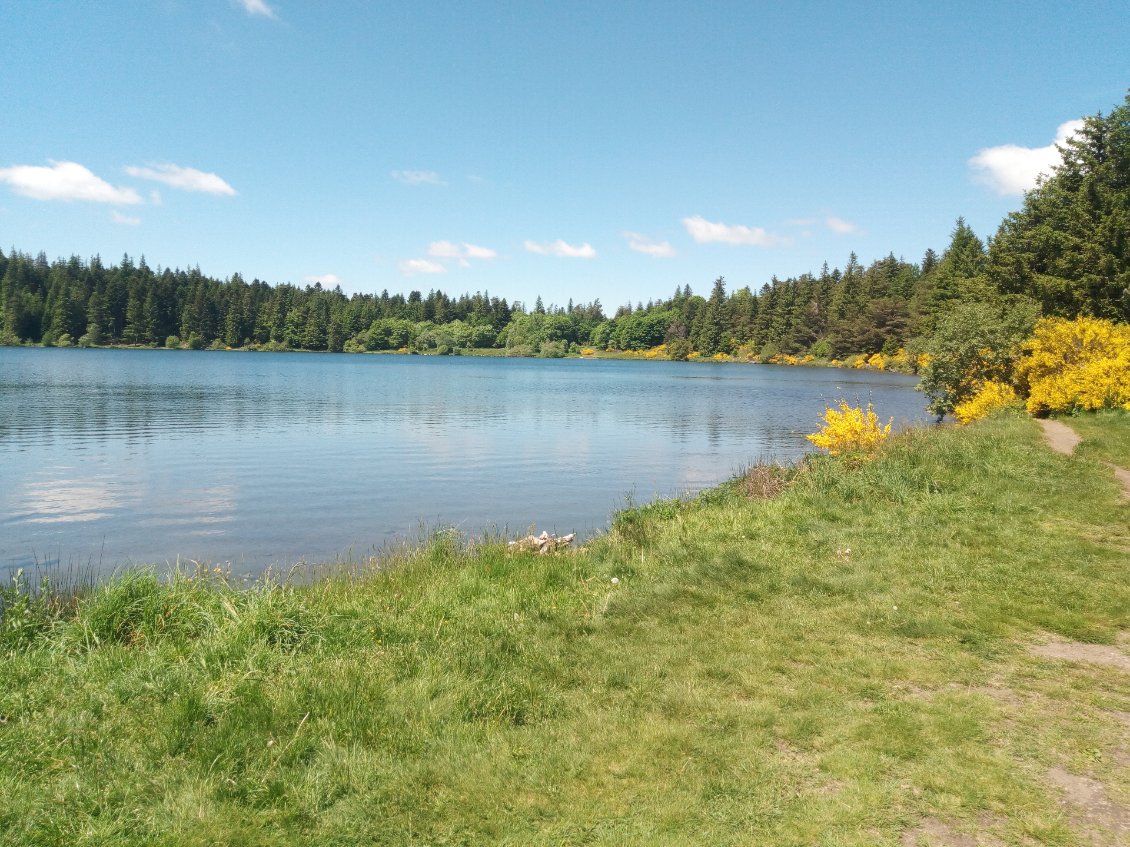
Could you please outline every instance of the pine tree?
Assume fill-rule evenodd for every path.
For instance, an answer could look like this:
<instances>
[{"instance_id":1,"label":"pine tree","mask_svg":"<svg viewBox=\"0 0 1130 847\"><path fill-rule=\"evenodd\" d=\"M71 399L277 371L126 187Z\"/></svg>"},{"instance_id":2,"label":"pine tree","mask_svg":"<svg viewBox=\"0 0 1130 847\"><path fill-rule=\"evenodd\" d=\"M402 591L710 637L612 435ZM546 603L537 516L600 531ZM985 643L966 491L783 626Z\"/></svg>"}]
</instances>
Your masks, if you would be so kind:
<instances>
[{"instance_id":1,"label":"pine tree","mask_svg":"<svg viewBox=\"0 0 1130 847\"><path fill-rule=\"evenodd\" d=\"M718 277L715 281L711 296L697 316L692 326L691 339L694 349L706 357L723 351L726 340L726 332L728 321L728 304L725 292L725 282L723 277Z\"/></svg>"},{"instance_id":2,"label":"pine tree","mask_svg":"<svg viewBox=\"0 0 1130 847\"><path fill-rule=\"evenodd\" d=\"M1008 216L1001 225L989 251L989 277L1000 291L1029 295L1041 303L1044 313L1072 317L1083 314L1120 321L1130 321L1130 92L1122 103L1105 117L1100 113L1085 120L1083 128L1061 147L1062 164L1025 197L1023 209Z\"/></svg>"}]
</instances>

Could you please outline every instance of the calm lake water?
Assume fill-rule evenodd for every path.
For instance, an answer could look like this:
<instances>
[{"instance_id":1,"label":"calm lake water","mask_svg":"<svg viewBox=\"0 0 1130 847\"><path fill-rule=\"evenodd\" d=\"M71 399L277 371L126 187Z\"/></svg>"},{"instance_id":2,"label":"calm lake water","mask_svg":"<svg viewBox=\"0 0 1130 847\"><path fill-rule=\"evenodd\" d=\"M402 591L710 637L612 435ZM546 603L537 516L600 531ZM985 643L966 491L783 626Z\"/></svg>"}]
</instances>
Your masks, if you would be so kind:
<instances>
[{"instance_id":1,"label":"calm lake water","mask_svg":"<svg viewBox=\"0 0 1130 847\"><path fill-rule=\"evenodd\" d=\"M231 564L236 573L256 573L265 566L363 556L393 540L417 538L425 527L452 526L471 536L495 529L517 535L530 527L588 535L607 526L612 512L626 505L714 486L756 459L792 459L809 449L803 435L817 428L823 408L844 398L855 405L872 401L877 412L903 426L928 420L913 377L860 371L693 363L161 351L0 348L0 574L44 564L108 572L121 565L193 560Z\"/></svg>"}]
</instances>

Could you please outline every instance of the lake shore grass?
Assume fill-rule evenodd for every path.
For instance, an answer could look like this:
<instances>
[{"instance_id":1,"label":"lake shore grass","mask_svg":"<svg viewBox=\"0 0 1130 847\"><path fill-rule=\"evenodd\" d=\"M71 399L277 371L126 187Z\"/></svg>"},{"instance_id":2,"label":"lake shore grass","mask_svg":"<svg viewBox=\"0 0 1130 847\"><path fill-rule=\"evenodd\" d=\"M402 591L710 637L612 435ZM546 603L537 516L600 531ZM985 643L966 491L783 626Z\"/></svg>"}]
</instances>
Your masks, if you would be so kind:
<instances>
[{"instance_id":1,"label":"lake shore grass","mask_svg":"<svg viewBox=\"0 0 1130 847\"><path fill-rule=\"evenodd\" d=\"M663 501L619 514L606 535L565 556L510 555L501 540L469 547L451 532L372 564L301 587L269 582L241 591L215 572L184 573L167 584L144 572L126 574L56 614L29 609L24 631L5 625L0 694L0 844L692 844L853 845L1117 843L1119 818L1099 814L1130 807L1130 762L1126 750L1130 674L1116 667L1049 657L1031 646L1100 644L1123 656L1130 613L1130 513L1105 467L1090 458L1057 456L1043 445L1035 421L1008 413L971 426L911 431L892 439L873 459L819 457L787 470L761 468L688 502ZM1107 806L1072 807L1062 774L1102 791ZM1098 442L1125 426L1126 416L1093 417Z\"/></svg>"},{"instance_id":2,"label":"lake shore grass","mask_svg":"<svg viewBox=\"0 0 1130 847\"><path fill-rule=\"evenodd\" d=\"M1059 418L1070 427L1083 439L1077 450L1080 455L1109 462L1130 469L1130 414L1120 410L1104 410L1100 411Z\"/></svg>"}]
</instances>

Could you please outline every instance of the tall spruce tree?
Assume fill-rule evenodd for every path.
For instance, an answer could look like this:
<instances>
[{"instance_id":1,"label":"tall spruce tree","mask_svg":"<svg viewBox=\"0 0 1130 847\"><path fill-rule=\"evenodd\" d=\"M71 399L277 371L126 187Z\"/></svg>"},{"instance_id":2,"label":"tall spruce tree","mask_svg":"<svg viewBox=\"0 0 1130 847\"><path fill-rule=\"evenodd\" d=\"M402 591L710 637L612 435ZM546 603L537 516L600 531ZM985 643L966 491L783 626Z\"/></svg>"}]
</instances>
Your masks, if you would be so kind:
<instances>
[{"instance_id":1,"label":"tall spruce tree","mask_svg":"<svg viewBox=\"0 0 1130 847\"><path fill-rule=\"evenodd\" d=\"M1026 195L1022 210L1009 215L1001 225L989 251L989 277L1002 292L1026 294L1039 301L1045 314L1073 317L1082 314L1122 321L1130 321L1130 93L1107 117L1100 113L1085 120L1083 128L1061 146L1062 164Z\"/></svg>"},{"instance_id":2,"label":"tall spruce tree","mask_svg":"<svg viewBox=\"0 0 1130 847\"><path fill-rule=\"evenodd\" d=\"M725 282L723 277L719 277L715 280L711 296L697 315L692 326L691 340L694 348L704 356L710 356L723 350L728 320L728 304L725 292Z\"/></svg>"}]
</instances>

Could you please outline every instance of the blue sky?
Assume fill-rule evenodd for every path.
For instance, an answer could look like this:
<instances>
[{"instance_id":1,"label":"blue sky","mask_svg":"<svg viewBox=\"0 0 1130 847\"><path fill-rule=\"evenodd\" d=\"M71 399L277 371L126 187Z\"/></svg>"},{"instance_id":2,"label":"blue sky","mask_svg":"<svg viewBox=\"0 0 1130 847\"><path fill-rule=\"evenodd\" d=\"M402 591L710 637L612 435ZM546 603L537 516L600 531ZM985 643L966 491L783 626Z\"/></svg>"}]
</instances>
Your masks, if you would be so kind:
<instances>
[{"instance_id":1,"label":"blue sky","mask_svg":"<svg viewBox=\"0 0 1130 847\"><path fill-rule=\"evenodd\" d=\"M1051 144L1066 123L1120 104L1130 83L1130 3L536 3L299 2L295 0L118 0L106 3L0 0L4 47L0 54L0 246L56 256L145 257L151 266L200 267L206 274L302 284L320 278L347 291L480 290L526 302L600 299L606 306L667 295L684 283L704 294L719 274L734 288L843 264L853 249L865 264L890 252L916 262L929 246L941 251L959 214L982 236L991 235L1038 170L1055 160Z\"/></svg>"}]
</instances>

